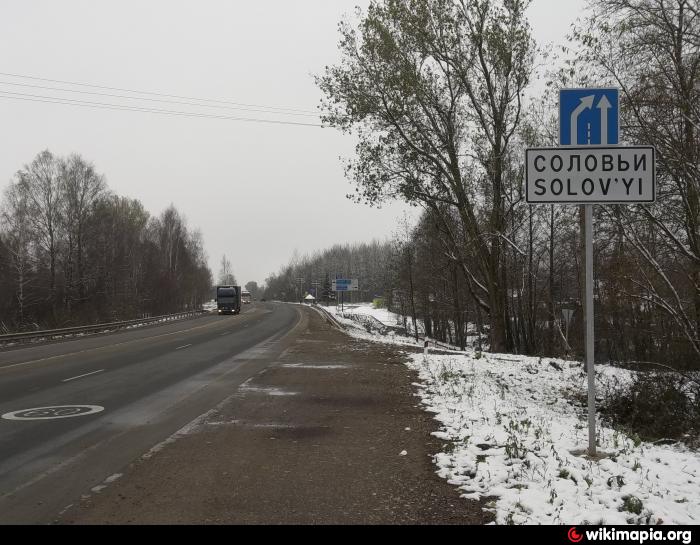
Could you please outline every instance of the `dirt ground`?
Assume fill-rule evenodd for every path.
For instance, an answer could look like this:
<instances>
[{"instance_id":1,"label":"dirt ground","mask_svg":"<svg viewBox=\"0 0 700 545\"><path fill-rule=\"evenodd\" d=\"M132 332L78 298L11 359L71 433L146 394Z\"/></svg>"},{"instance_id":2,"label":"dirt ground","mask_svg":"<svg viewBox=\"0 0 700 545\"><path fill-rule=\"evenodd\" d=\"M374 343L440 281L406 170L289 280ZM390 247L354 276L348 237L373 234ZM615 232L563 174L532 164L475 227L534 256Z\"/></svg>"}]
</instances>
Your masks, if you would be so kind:
<instances>
[{"instance_id":1,"label":"dirt ground","mask_svg":"<svg viewBox=\"0 0 700 545\"><path fill-rule=\"evenodd\" d=\"M125 469L123 476L65 513L58 522L66 524L220 523L225 524L484 524L485 516L477 502L462 499L455 488L436 475L431 456L441 449L441 442L430 434L438 428L430 415L420 408L415 386L416 376L402 364L403 353L394 347L354 340L331 326L315 310L303 309L303 321L287 339L288 346L274 363L242 385L231 397L192 429L147 458L137 460Z\"/></svg>"}]
</instances>

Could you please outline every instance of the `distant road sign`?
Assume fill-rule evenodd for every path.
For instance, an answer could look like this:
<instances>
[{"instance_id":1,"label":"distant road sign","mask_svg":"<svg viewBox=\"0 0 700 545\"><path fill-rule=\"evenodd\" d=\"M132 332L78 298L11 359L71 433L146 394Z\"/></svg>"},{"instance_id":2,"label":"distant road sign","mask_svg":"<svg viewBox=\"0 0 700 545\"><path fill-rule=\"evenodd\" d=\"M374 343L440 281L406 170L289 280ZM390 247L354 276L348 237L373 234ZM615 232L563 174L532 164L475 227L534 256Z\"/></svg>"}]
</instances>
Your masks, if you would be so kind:
<instances>
[{"instance_id":1,"label":"distant road sign","mask_svg":"<svg viewBox=\"0 0 700 545\"><path fill-rule=\"evenodd\" d=\"M612 88L601 88L597 89L560 89L559 108L560 132L560 145L564 146L605 145L617 145L619 141L619 90Z\"/></svg>"},{"instance_id":2,"label":"distant road sign","mask_svg":"<svg viewBox=\"0 0 700 545\"><path fill-rule=\"evenodd\" d=\"M358 279L332 279L332 285L331 290L336 292L355 291L359 291L359 286Z\"/></svg>"},{"instance_id":3,"label":"distant road sign","mask_svg":"<svg viewBox=\"0 0 700 545\"><path fill-rule=\"evenodd\" d=\"M531 204L540 203L575 204L655 202L655 148L648 146L627 147L611 146L605 147L532 148L526 150L526 201Z\"/></svg>"}]
</instances>

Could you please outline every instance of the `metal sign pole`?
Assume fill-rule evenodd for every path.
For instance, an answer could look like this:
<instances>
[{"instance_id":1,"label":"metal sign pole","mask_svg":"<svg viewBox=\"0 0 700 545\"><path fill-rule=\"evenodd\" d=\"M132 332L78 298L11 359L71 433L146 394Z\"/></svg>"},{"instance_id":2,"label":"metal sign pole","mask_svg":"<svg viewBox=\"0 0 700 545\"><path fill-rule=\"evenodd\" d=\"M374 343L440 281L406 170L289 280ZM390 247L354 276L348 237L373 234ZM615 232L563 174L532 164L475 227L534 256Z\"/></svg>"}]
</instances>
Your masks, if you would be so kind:
<instances>
[{"instance_id":1,"label":"metal sign pole","mask_svg":"<svg viewBox=\"0 0 700 545\"><path fill-rule=\"evenodd\" d=\"M583 89L561 89L559 95L559 147L526 149L525 177L526 181L526 201L530 204L584 204L585 272L585 292L583 299L585 314L585 359L588 387L589 456L596 457L596 434L594 347L593 204L652 203L656 201L656 152L653 146L619 146L620 117L619 90L612 88L587 88ZM567 322L567 345L570 314L565 315Z\"/></svg>"},{"instance_id":2,"label":"metal sign pole","mask_svg":"<svg viewBox=\"0 0 700 545\"><path fill-rule=\"evenodd\" d=\"M586 345L585 352L588 381L588 414L589 436L589 455L592 457L596 456L596 423L595 390L594 351L594 308L593 265L593 204L585 204L585 320L586 330L585 341Z\"/></svg>"}]
</instances>

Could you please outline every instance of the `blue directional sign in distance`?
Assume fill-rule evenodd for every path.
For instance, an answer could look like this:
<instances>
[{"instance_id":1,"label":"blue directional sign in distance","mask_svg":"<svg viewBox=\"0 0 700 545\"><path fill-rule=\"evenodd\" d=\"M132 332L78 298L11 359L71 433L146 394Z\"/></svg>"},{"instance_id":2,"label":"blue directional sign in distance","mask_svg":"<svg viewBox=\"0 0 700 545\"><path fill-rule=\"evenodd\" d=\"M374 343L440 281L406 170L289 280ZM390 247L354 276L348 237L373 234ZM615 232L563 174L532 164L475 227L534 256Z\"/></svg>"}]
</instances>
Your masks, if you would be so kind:
<instances>
[{"instance_id":1,"label":"blue directional sign in distance","mask_svg":"<svg viewBox=\"0 0 700 545\"><path fill-rule=\"evenodd\" d=\"M332 291L338 291L336 292L345 291L359 291L358 283L358 279L333 279L332 282Z\"/></svg>"},{"instance_id":2,"label":"blue directional sign in distance","mask_svg":"<svg viewBox=\"0 0 700 545\"><path fill-rule=\"evenodd\" d=\"M560 130L560 145L564 146L609 145L619 145L619 89L561 89L560 94L560 106L559 110Z\"/></svg>"}]
</instances>

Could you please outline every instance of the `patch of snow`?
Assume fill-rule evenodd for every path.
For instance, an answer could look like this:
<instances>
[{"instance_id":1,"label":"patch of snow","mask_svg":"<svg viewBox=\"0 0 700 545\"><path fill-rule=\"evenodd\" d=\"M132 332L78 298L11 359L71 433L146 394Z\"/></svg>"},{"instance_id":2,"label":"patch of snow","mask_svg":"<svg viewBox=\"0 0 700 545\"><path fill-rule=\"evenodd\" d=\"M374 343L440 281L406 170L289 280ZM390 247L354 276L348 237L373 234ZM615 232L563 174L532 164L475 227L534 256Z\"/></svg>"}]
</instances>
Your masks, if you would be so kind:
<instances>
[{"instance_id":1,"label":"patch of snow","mask_svg":"<svg viewBox=\"0 0 700 545\"><path fill-rule=\"evenodd\" d=\"M265 387L251 386L245 383L239 387L239 391L247 393L249 392L254 393L261 393L266 395L275 396L292 396L297 395L297 392L287 391L280 388L274 387Z\"/></svg>"},{"instance_id":2,"label":"patch of snow","mask_svg":"<svg viewBox=\"0 0 700 545\"><path fill-rule=\"evenodd\" d=\"M108 477L104 482L108 484L110 484L114 482L123 476L124 475L120 473L116 473Z\"/></svg>"},{"instance_id":3,"label":"patch of snow","mask_svg":"<svg viewBox=\"0 0 700 545\"><path fill-rule=\"evenodd\" d=\"M329 370L346 369L350 368L353 366L342 364L306 364L300 363L298 364L283 364L282 368L299 369Z\"/></svg>"}]
</instances>

